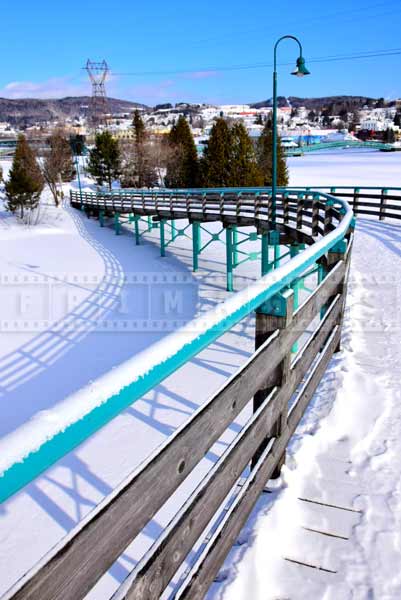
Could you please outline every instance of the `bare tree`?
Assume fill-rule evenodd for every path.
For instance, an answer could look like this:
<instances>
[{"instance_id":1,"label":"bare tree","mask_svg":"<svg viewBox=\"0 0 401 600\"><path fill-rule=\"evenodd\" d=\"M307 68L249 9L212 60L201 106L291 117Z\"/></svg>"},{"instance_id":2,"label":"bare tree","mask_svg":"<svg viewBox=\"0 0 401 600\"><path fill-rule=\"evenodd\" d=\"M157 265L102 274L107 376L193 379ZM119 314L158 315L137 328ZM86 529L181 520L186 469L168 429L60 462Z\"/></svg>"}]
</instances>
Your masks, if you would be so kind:
<instances>
[{"instance_id":1,"label":"bare tree","mask_svg":"<svg viewBox=\"0 0 401 600\"><path fill-rule=\"evenodd\" d=\"M159 185L165 188L165 179L167 170L167 166L178 160L179 158L170 145L169 145L165 136L156 135L151 138L149 146L150 159L153 167L157 175Z\"/></svg>"},{"instance_id":2,"label":"bare tree","mask_svg":"<svg viewBox=\"0 0 401 600\"><path fill-rule=\"evenodd\" d=\"M62 130L56 130L48 140L49 149L45 155L42 167L43 176L53 196L56 206L58 206L62 197L62 183L72 180L75 175L75 171L74 167L72 153L69 143Z\"/></svg>"}]
</instances>

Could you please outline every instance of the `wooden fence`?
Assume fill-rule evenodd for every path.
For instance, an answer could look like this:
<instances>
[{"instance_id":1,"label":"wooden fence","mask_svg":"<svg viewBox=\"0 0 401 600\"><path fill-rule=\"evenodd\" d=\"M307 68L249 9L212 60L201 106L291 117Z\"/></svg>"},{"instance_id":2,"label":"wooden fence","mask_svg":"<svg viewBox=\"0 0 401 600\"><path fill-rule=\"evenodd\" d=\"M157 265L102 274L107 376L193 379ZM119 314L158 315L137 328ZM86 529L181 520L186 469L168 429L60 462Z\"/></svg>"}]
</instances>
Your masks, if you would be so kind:
<instances>
[{"instance_id":1,"label":"wooden fence","mask_svg":"<svg viewBox=\"0 0 401 600\"><path fill-rule=\"evenodd\" d=\"M223 454L178 511L164 531L114 595L113 599L155 600L160 598L199 540L207 539L202 550L173 593L174 598L203 599L269 478L277 474L284 460L286 448L316 389L334 352L339 349L352 245L352 228L349 228L343 243L334 245L321 255L319 262L326 276L300 306L294 306L294 279L283 280L283 288L256 312L255 352L241 368L203 405L141 466L84 518L82 522L5 595L4 600L79 600L86 595L153 518L247 405L252 407L252 416ZM279 210L281 232L313 242L313 236L330 234L343 217L341 210L305 194L299 205L290 202L291 192L283 196ZM200 202L190 216L200 212L207 219L218 214L222 219L247 218L248 200L237 214L235 204L205 209L201 199L191 199L192 204ZM249 206L252 216L269 223L270 199L265 205ZM170 218L181 211L178 203L168 209ZM245 482L238 493L238 482L248 468ZM138 210L149 211L141 202ZM216 516L220 516L218 526L213 526ZM159 203L157 210L159 215L164 210ZM299 347L295 354L292 350L297 342ZM187 197L184 210L188 216Z\"/></svg>"}]
</instances>

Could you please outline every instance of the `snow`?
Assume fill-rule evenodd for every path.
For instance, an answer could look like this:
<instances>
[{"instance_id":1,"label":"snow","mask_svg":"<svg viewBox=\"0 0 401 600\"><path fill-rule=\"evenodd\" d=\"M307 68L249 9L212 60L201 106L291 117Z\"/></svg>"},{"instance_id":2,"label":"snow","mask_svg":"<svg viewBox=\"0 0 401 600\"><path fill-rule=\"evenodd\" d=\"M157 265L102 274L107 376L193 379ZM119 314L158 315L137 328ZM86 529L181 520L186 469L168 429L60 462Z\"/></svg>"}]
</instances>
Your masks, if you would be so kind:
<instances>
[{"instance_id":1,"label":"snow","mask_svg":"<svg viewBox=\"0 0 401 600\"><path fill-rule=\"evenodd\" d=\"M290 449L286 468L273 493L261 497L252 519L241 536L242 545L234 549L222 571L227 580L211 587L210 598L328 598L341 589L336 598L367 598L369 586L379 598L400 597L395 565L399 560L400 446L396 433L401 419L396 378L400 332L396 312L387 309L400 303L391 278L399 278L399 226L358 219L343 352L337 355ZM51 414L62 407L64 399L101 378L109 378L127 361L161 342L176 325L177 313L170 315L167 329L160 328L163 285L153 284L155 328L147 332L142 323L149 322L145 292L150 285L130 283L130 277L152 274L182 278L182 315L184 323L214 307L225 298L224 245L212 244L201 258L199 275L192 276L190 241L181 236L162 260L159 255L158 230L147 234L145 244L135 247L132 232L119 236L75 211L49 208L39 228L22 228L0 212L0 257L2 274L43 278L56 295L57 321L74 325L66 336L46 326L48 311L42 304L26 329L2 333L0 364L2 403L1 435L16 435L38 419L52 426ZM0 595L69 531L205 401L245 361L253 349L253 320L250 316L124 412L0 508ZM365 185L398 186L401 161L399 154L349 152L290 158L291 185ZM172 517L173 512L226 447L248 415L245 411L212 449L197 470L88 596L96 600L108 598ZM283 560L283 556L307 559L309 553L310 561L319 559L323 567L335 566L339 574L333 587L328 574L320 571L315 579L306 568ZM297 496L313 493L364 512L340 512L298 502ZM258 262L241 265L235 280L238 289L259 278ZM1 284L2 321L14 321L18 313L16 301L6 305L5 285ZM312 529L327 527L351 540L325 538L299 528L300 523ZM368 274L386 277L384 300L374 281L361 278ZM365 329L375 318L381 325L372 332ZM137 323L122 334L123 321ZM359 595L348 595L355 587ZM47 294L40 288L41 301ZM38 319L39 330L32 325Z\"/></svg>"},{"instance_id":2,"label":"snow","mask_svg":"<svg viewBox=\"0 0 401 600\"><path fill-rule=\"evenodd\" d=\"M115 404L121 408L131 404L158 384L166 374L174 373L178 367L197 354L223 333L235 325L281 289L286 281L290 281L311 266L337 241L341 240L348 229L353 214L349 211L337 228L293 259L251 285L246 287L200 317L183 326L174 333L141 352L92 383L61 402L52 410L43 411L12 435L6 436L0 442L0 474L17 462L22 462L31 453L36 451L48 441L60 433L65 433L64 438L68 437L68 427L82 420L96 408ZM55 331L65 332L67 323L61 322L54 327ZM93 419L89 419L85 438L93 431ZM187 278L180 278L179 282L171 281L165 275L163 283L185 283ZM64 440L62 444L62 456L69 444ZM97 314L90 317L95 324L99 318ZM110 419L108 411L101 424ZM26 468L32 477L32 470L27 464ZM76 446L76 434L72 434ZM148 272L147 278L153 275ZM42 237L40 228L38 234Z\"/></svg>"},{"instance_id":3,"label":"snow","mask_svg":"<svg viewBox=\"0 0 401 600\"><path fill-rule=\"evenodd\" d=\"M290 446L281 479L269 485L270 494L263 495L240 536L241 544L231 552L222 570L223 583L213 585L207 597L215 600L270 599L276 598L340 600L376 598L394 600L401 597L401 578L399 568L401 557L401 443L400 439L401 415L399 380L401 369L401 317L400 313L401 243L400 225L358 218L341 352L335 356ZM344 154L307 157L302 163L291 161L291 183L297 185L309 184L398 186L401 158L394 155L388 160L380 154Z\"/></svg>"}]
</instances>

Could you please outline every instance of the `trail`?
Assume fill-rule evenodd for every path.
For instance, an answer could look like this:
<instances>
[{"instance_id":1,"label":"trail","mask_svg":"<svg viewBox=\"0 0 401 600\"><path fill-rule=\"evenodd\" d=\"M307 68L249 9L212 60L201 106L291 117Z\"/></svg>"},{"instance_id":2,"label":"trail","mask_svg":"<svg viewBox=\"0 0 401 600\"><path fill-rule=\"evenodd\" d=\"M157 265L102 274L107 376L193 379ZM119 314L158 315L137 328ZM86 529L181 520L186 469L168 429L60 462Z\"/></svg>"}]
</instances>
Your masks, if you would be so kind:
<instances>
[{"instance_id":1,"label":"trail","mask_svg":"<svg viewBox=\"0 0 401 600\"><path fill-rule=\"evenodd\" d=\"M290 447L281 481L270 485L271 494L264 495L241 537L242 545L232 551L223 569L223 583L214 584L209 593L208 598L229 600L290 599L359 600L376 599L395 600L401 597L401 542L401 408L399 384L401 369L401 289L401 239L399 226L359 218L355 238L342 348L333 361Z\"/></svg>"}]
</instances>

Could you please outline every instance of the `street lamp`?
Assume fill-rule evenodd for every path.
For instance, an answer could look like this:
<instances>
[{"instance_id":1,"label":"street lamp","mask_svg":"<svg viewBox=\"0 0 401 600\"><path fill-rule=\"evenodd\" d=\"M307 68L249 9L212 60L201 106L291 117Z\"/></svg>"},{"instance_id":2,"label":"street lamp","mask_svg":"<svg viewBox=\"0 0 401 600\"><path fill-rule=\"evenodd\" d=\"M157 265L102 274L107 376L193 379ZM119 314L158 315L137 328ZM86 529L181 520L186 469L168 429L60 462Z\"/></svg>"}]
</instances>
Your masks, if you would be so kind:
<instances>
[{"instance_id":1,"label":"street lamp","mask_svg":"<svg viewBox=\"0 0 401 600\"><path fill-rule=\"evenodd\" d=\"M81 184L79 167L78 152L78 148L79 144L77 138L77 136L70 136L70 144L74 158L75 158L75 167L76 169L78 182L80 197L81 211L82 209L82 205L83 201L82 196L82 191Z\"/></svg>"},{"instance_id":2,"label":"street lamp","mask_svg":"<svg viewBox=\"0 0 401 600\"><path fill-rule=\"evenodd\" d=\"M280 42L285 39L292 39L298 44L300 53L296 63L296 67L291 74L300 77L311 74L305 65L305 61L303 57L302 46L299 40L294 36L290 35L286 35L277 40L274 49L274 61L273 84L273 116L272 155L272 223L275 230L276 226L276 201L277 179L277 48Z\"/></svg>"}]
</instances>

